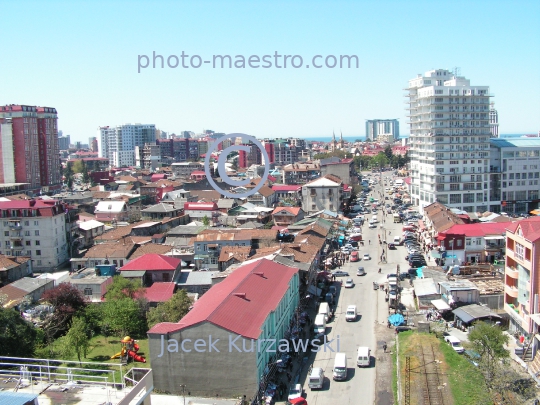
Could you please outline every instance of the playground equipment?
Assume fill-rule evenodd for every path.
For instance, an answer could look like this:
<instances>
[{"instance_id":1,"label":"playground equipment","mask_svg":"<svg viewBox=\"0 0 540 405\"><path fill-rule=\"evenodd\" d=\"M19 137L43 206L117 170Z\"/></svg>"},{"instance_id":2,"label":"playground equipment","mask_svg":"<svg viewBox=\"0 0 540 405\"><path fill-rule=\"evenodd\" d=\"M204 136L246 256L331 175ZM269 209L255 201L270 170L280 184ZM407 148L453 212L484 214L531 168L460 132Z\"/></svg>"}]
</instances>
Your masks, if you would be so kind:
<instances>
[{"instance_id":1,"label":"playground equipment","mask_svg":"<svg viewBox=\"0 0 540 405\"><path fill-rule=\"evenodd\" d=\"M115 359L120 358L123 363L127 363L130 357L135 361L139 362L146 363L146 359L142 356L136 353L141 349L138 344L130 336L126 336L121 341L122 347L121 351L112 356L111 355L111 359Z\"/></svg>"}]
</instances>

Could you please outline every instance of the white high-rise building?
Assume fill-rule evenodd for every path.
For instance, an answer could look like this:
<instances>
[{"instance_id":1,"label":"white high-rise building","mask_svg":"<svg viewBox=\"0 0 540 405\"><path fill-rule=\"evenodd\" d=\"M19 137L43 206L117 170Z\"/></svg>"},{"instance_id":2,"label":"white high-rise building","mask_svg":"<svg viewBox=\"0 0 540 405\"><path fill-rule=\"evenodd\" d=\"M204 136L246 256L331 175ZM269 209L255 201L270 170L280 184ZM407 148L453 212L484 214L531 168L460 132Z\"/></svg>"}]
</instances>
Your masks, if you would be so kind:
<instances>
[{"instance_id":1,"label":"white high-rise building","mask_svg":"<svg viewBox=\"0 0 540 405\"><path fill-rule=\"evenodd\" d=\"M498 113L496 109L494 107L494 103L491 103L491 107L489 111L489 118L491 137L494 138L498 138L499 136L499 130L498 125L499 127L498 118Z\"/></svg>"},{"instance_id":2,"label":"white high-rise building","mask_svg":"<svg viewBox=\"0 0 540 405\"><path fill-rule=\"evenodd\" d=\"M367 141L371 141L387 142L391 143L398 139L399 139L399 121L396 119L376 119L372 120L366 120L366 128L365 132Z\"/></svg>"},{"instance_id":3,"label":"white high-rise building","mask_svg":"<svg viewBox=\"0 0 540 405\"><path fill-rule=\"evenodd\" d=\"M410 116L410 125L411 189L413 202L423 211L423 207L437 201L452 208L458 208L469 212L486 211L488 205L489 183L490 138L489 109L489 86L471 86L469 80L444 69L427 71L424 76L420 75L409 81L408 92Z\"/></svg>"},{"instance_id":4,"label":"white high-rise building","mask_svg":"<svg viewBox=\"0 0 540 405\"><path fill-rule=\"evenodd\" d=\"M119 167L136 166L135 146L142 148L146 143L150 144L155 143L156 137L156 129L154 124L126 124L115 127L100 127L98 131L99 152L99 156L108 158L112 167Z\"/></svg>"}]
</instances>

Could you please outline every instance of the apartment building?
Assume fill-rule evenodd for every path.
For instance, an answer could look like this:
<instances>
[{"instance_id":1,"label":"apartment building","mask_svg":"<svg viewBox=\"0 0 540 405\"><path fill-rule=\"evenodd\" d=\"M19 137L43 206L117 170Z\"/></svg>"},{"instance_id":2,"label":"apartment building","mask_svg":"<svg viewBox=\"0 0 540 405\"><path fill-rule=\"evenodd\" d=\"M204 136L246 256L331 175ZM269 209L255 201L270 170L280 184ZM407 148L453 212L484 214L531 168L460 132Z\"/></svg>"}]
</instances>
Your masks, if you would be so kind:
<instances>
[{"instance_id":1,"label":"apartment building","mask_svg":"<svg viewBox=\"0 0 540 405\"><path fill-rule=\"evenodd\" d=\"M367 141L371 141L386 142L391 143L398 139L399 139L399 121L396 119L375 119L371 120L366 120L366 127L365 132Z\"/></svg>"},{"instance_id":2,"label":"apartment building","mask_svg":"<svg viewBox=\"0 0 540 405\"><path fill-rule=\"evenodd\" d=\"M523 138L509 139L495 138L490 140L490 192L489 197L490 201L489 210L493 212L522 213L527 213L539 207L540 200L539 196L540 166L540 138Z\"/></svg>"},{"instance_id":3,"label":"apartment building","mask_svg":"<svg viewBox=\"0 0 540 405\"><path fill-rule=\"evenodd\" d=\"M303 163L295 163L284 166L283 171L283 181L285 185L294 185L305 184L321 176L321 166L319 163L311 162L307 162Z\"/></svg>"},{"instance_id":4,"label":"apartment building","mask_svg":"<svg viewBox=\"0 0 540 405\"><path fill-rule=\"evenodd\" d=\"M506 230L506 255L505 278L504 308L510 317L509 331L525 334L540 334L540 311L539 304L540 282L540 217L534 217L512 223Z\"/></svg>"},{"instance_id":5,"label":"apartment building","mask_svg":"<svg viewBox=\"0 0 540 405\"><path fill-rule=\"evenodd\" d=\"M57 112L55 108L20 105L8 105L0 107L0 183L28 183L29 190L41 188L46 192L61 188L61 170L59 152L57 121Z\"/></svg>"},{"instance_id":6,"label":"apartment building","mask_svg":"<svg viewBox=\"0 0 540 405\"><path fill-rule=\"evenodd\" d=\"M156 129L154 124L125 124L114 127L105 126L98 129L99 153L101 157L109 159L111 166L116 167L128 167L136 165L135 147L143 148L145 144L153 144L156 140Z\"/></svg>"},{"instance_id":7,"label":"apartment building","mask_svg":"<svg viewBox=\"0 0 540 405\"><path fill-rule=\"evenodd\" d=\"M143 147L139 146L135 147L136 166L143 169L147 169L154 170L161 167L161 149L159 145L153 144L145 144Z\"/></svg>"},{"instance_id":8,"label":"apartment building","mask_svg":"<svg viewBox=\"0 0 540 405\"><path fill-rule=\"evenodd\" d=\"M419 206L421 213L425 206L437 201L451 208L457 208L470 212L482 212L488 210L490 133L489 115L490 95L488 86L472 86L469 80L444 69L429 71L410 80L407 91L410 126L411 187L413 204Z\"/></svg>"},{"instance_id":9,"label":"apartment building","mask_svg":"<svg viewBox=\"0 0 540 405\"><path fill-rule=\"evenodd\" d=\"M324 210L336 212L341 209L343 189L341 180L331 175L327 175L327 176L314 180L302 186L302 198L303 200L302 207L305 213L309 215Z\"/></svg>"},{"instance_id":10,"label":"apartment building","mask_svg":"<svg viewBox=\"0 0 540 405\"><path fill-rule=\"evenodd\" d=\"M29 256L33 261L32 267L34 271L42 272L51 270L69 260L66 237L65 213L68 207L59 201L51 200L30 199L26 200L0 201L0 253L9 256Z\"/></svg>"}]
</instances>

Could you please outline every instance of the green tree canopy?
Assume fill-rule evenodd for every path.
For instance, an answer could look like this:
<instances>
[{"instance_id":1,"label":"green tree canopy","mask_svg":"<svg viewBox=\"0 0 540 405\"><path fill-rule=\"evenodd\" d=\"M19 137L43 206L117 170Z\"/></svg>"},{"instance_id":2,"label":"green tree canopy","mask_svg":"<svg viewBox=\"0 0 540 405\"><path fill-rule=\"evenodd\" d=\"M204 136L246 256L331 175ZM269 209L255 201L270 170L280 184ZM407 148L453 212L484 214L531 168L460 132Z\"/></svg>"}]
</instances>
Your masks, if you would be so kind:
<instances>
[{"instance_id":1,"label":"green tree canopy","mask_svg":"<svg viewBox=\"0 0 540 405\"><path fill-rule=\"evenodd\" d=\"M207 215L205 215L202 219L203 224L204 226L208 226L210 223L210 221Z\"/></svg>"},{"instance_id":2,"label":"green tree canopy","mask_svg":"<svg viewBox=\"0 0 540 405\"><path fill-rule=\"evenodd\" d=\"M139 336L143 336L147 330L146 320L144 311L136 300L124 297L119 299L108 299L103 305L103 325L114 332L120 337L123 337L127 335Z\"/></svg>"},{"instance_id":3,"label":"green tree canopy","mask_svg":"<svg viewBox=\"0 0 540 405\"><path fill-rule=\"evenodd\" d=\"M165 322L177 322L187 314L192 303L185 290L178 290L168 301L158 304L157 307L150 309L147 316L148 320L148 327L150 328L158 323Z\"/></svg>"},{"instance_id":4,"label":"green tree canopy","mask_svg":"<svg viewBox=\"0 0 540 405\"><path fill-rule=\"evenodd\" d=\"M5 309L0 305L0 356L25 357L32 357L34 354L38 334L34 326L22 318L19 312L12 309Z\"/></svg>"},{"instance_id":5,"label":"green tree canopy","mask_svg":"<svg viewBox=\"0 0 540 405\"><path fill-rule=\"evenodd\" d=\"M86 302L80 290L68 283L62 283L54 288L45 292L42 297L43 301L50 303L54 308L53 314L47 318L43 325L43 330L49 343L55 338L67 331L73 316L79 311L83 310L86 305Z\"/></svg>"},{"instance_id":6,"label":"green tree canopy","mask_svg":"<svg viewBox=\"0 0 540 405\"><path fill-rule=\"evenodd\" d=\"M141 281L136 279L132 280L126 278L118 275L113 277L113 281L107 288L107 292L105 296L106 300L113 300L120 299L128 297L128 298L135 299L143 294L145 289L142 285Z\"/></svg>"},{"instance_id":7,"label":"green tree canopy","mask_svg":"<svg viewBox=\"0 0 540 405\"><path fill-rule=\"evenodd\" d=\"M66 357L68 357L75 353L77 357L80 364L82 357L86 358L89 347L89 342L88 329L84 318L74 317L71 326L63 340L62 354Z\"/></svg>"}]
</instances>

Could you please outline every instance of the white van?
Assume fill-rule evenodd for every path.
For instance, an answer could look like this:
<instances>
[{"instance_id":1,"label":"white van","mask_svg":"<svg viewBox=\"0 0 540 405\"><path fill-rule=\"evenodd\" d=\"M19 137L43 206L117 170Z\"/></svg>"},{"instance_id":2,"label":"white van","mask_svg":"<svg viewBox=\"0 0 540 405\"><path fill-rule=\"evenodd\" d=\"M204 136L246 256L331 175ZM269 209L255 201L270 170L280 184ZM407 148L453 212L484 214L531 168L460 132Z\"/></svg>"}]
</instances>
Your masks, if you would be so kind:
<instances>
[{"instance_id":1,"label":"white van","mask_svg":"<svg viewBox=\"0 0 540 405\"><path fill-rule=\"evenodd\" d=\"M323 388L324 380L324 372L322 368L312 368L310 374L309 373L308 387L313 390L314 389L321 389Z\"/></svg>"},{"instance_id":2,"label":"white van","mask_svg":"<svg viewBox=\"0 0 540 405\"><path fill-rule=\"evenodd\" d=\"M357 363L358 367L369 367L370 365L370 349L367 347L360 347L358 348L357 357Z\"/></svg>"},{"instance_id":3,"label":"white van","mask_svg":"<svg viewBox=\"0 0 540 405\"><path fill-rule=\"evenodd\" d=\"M334 364L333 373L333 379L336 380L345 380L347 377L347 362L346 353L336 353Z\"/></svg>"},{"instance_id":4,"label":"white van","mask_svg":"<svg viewBox=\"0 0 540 405\"><path fill-rule=\"evenodd\" d=\"M326 319L324 314L318 314L315 319L314 324L314 332L317 333L325 333L326 329Z\"/></svg>"},{"instance_id":5,"label":"white van","mask_svg":"<svg viewBox=\"0 0 540 405\"><path fill-rule=\"evenodd\" d=\"M397 245L399 245L401 241L401 240L400 236L394 236L394 240L393 243Z\"/></svg>"},{"instance_id":6,"label":"white van","mask_svg":"<svg viewBox=\"0 0 540 405\"><path fill-rule=\"evenodd\" d=\"M329 317L329 304L326 302L322 302L319 306L319 310L318 314L321 314L325 316L326 323L328 321Z\"/></svg>"},{"instance_id":7,"label":"white van","mask_svg":"<svg viewBox=\"0 0 540 405\"><path fill-rule=\"evenodd\" d=\"M346 321L355 321L357 317L357 306L355 305L350 305L347 307L346 316Z\"/></svg>"}]
</instances>

